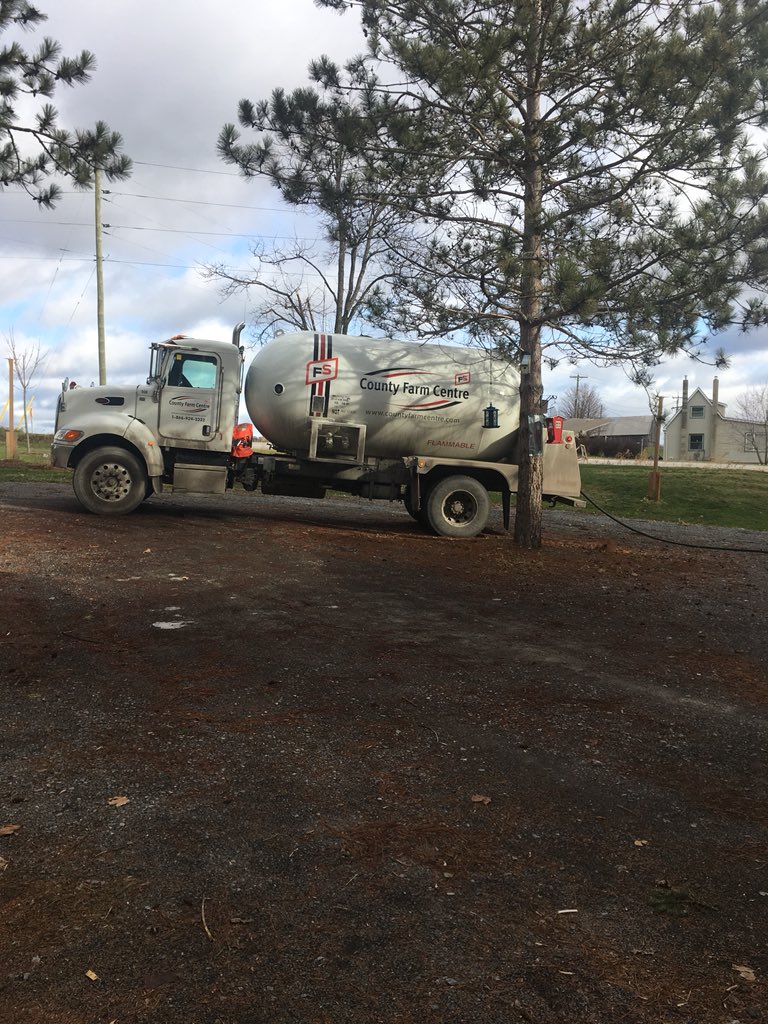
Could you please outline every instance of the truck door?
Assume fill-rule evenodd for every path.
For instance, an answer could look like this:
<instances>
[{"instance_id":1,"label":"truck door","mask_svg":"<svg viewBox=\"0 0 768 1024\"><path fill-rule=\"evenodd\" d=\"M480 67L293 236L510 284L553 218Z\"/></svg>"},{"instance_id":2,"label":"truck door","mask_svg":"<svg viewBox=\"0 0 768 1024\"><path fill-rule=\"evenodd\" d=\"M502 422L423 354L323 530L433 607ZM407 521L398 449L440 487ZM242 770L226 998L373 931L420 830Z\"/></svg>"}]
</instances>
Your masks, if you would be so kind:
<instances>
[{"instance_id":1,"label":"truck door","mask_svg":"<svg viewBox=\"0 0 768 1024\"><path fill-rule=\"evenodd\" d=\"M205 442L215 436L219 426L220 386L221 375L218 356L186 351L176 351L171 353L165 367L165 380L160 399L159 422L159 432L164 438L195 442Z\"/></svg>"}]
</instances>

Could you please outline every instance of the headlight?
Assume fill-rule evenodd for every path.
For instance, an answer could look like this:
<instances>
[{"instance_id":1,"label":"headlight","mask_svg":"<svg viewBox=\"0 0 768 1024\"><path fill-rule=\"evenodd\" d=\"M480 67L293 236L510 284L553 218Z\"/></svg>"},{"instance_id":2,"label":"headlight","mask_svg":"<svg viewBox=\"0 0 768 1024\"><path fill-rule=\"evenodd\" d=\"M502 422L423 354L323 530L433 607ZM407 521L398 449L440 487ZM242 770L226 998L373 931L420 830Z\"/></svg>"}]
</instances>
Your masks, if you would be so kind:
<instances>
[{"instance_id":1,"label":"headlight","mask_svg":"<svg viewBox=\"0 0 768 1024\"><path fill-rule=\"evenodd\" d=\"M57 431L54 436L54 442L73 443L80 439L85 433L81 430L63 428Z\"/></svg>"}]
</instances>

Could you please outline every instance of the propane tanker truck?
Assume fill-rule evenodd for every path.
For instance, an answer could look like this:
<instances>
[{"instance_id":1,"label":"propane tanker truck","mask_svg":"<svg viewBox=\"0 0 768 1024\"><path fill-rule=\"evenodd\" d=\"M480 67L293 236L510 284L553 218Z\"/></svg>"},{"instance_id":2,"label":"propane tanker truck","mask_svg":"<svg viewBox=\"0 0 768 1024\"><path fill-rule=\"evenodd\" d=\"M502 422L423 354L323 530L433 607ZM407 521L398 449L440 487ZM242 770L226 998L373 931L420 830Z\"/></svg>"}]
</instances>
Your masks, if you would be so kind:
<instances>
[{"instance_id":1,"label":"propane tanker truck","mask_svg":"<svg viewBox=\"0 0 768 1024\"><path fill-rule=\"evenodd\" d=\"M58 401L52 455L53 466L72 468L75 495L88 511L115 516L133 511L143 500L169 487L180 493L222 494L236 485L266 494L321 498L329 488L372 499L401 500L415 520L442 536L473 537L486 526L490 508L489 492L501 493L505 527L509 525L510 501L517 488L518 467L516 463L520 377L516 368L478 349L306 332L279 335L258 351L246 371L239 324L230 342L198 340L181 335L151 345L150 371L145 385L76 387L65 381ZM556 501L582 505L575 439L555 416L534 431L534 445L544 452L544 497ZM238 423L241 391L253 425ZM254 426L270 445L265 451L253 447Z\"/></svg>"}]
</instances>

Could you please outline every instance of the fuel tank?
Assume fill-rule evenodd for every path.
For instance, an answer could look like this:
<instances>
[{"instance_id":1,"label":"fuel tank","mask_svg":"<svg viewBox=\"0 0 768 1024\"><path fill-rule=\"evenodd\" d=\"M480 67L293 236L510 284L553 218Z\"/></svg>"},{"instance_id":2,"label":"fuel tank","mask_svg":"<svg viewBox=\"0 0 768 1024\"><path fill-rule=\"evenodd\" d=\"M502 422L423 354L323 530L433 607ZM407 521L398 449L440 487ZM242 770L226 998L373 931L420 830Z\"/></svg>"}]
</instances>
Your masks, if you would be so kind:
<instances>
[{"instance_id":1,"label":"fuel tank","mask_svg":"<svg viewBox=\"0 0 768 1024\"><path fill-rule=\"evenodd\" d=\"M319 419L332 430L337 423L365 426L365 457L397 458L409 455L427 455L457 459L488 461L514 461L514 445L519 419L519 371L509 363L491 357L481 349L457 347L443 342L415 343L386 339L301 332L277 336L256 353L245 379L245 400L250 418L259 432L277 448L300 453L308 451L313 420Z\"/></svg>"}]
</instances>

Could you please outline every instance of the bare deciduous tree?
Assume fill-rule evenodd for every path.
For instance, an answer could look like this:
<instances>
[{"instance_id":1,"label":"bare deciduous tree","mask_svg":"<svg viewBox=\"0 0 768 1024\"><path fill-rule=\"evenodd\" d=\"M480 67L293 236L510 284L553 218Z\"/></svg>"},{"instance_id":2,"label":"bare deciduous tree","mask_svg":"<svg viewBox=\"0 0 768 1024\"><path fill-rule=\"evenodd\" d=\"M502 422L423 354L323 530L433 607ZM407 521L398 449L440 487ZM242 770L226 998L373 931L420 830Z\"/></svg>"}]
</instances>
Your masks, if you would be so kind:
<instances>
[{"instance_id":1,"label":"bare deciduous tree","mask_svg":"<svg viewBox=\"0 0 768 1024\"><path fill-rule=\"evenodd\" d=\"M219 134L218 151L224 161L238 167L244 176L268 179L290 208L311 210L317 215L323 234L316 244L300 242L273 251L262 243L251 250L256 262L246 272L233 271L219 264L207 267L207 277L222 280L224 295L251 290L259 296L252 312L262 340L277 328L308 330L324 329L346 334L373 321L394 278L407 274L403 264L416 244L412 241L413 217L396 202L403 190L406 168L389 159L381 164L373 147L388 111L380 105L375 92L361 93L323 57L309 66L314 85L289 92L276 88L269 99L254 103L244 98L238 105L239 127L227 123ZM241 136L243 129L256 140L246 143Z\"/></svg>"},{"instance_id":2,"label":"bare deciduous tree","mask_svg":"<svg viewBox=\"0 0 768 1024\"><path fill-rule=\"evenodd\" d=\"M768 383L752 387L737 397L735 401L735 405L740 417L747 421L749 429L745 431L745 448L750 446L757 456L759 462L763 465L768 464Z\"/></svg>"},{"instance_id":3,"label":"bare deciduous tree","mask_svg":"<svg viewBox=\"0 0 768 1024\"><path fill-rule=\"evenodd\" d=\"M599 418L604 417L604 406L597 389L588 384L582 384L578 387L572 387L566 390L562 398L558 400L558 411L565 419L576 419Z\"/></svg>"},{"instance_id":4,"label":"bare deciduous tree","mask_svg":"<svg viewBox=\"0 0 768 1024\"><path fill-rule=\"evenodd\" d=\"M27 398L29 390L35 375L42 367L46 354L42 352L39 341L21 346L16 340L12 329L6 336L6 345L9 356L13 359L14 374L22 393L24 428L27 452L30 452L30 435L28 423L28 403Z\"/></svg>"},{"instance_id":5,"label":"bare deciduous tree","mask_svg":"<svg viewBox=\"0 0 768 1024\"><path fill-rule=\"evenodd\" d=\"M264 244L256 244L251 251L255 262L245 271L234 271L221 264L208 265L202 276L222 283L222 295L229 296L243 292L258 295L251 312L258 342L266 341L278 330L327 330L331 324L335 333L350 333L351 326L359 320L362 324L367 306L375 297L379 288L389 275L379 270L377 261L385 252L372 236L364 239L360 245L349 246L345 257L296 241L292 246L268 251ZM337 288L339 258L348 260L341 289Z\"/></svg>"}]
</instances>

